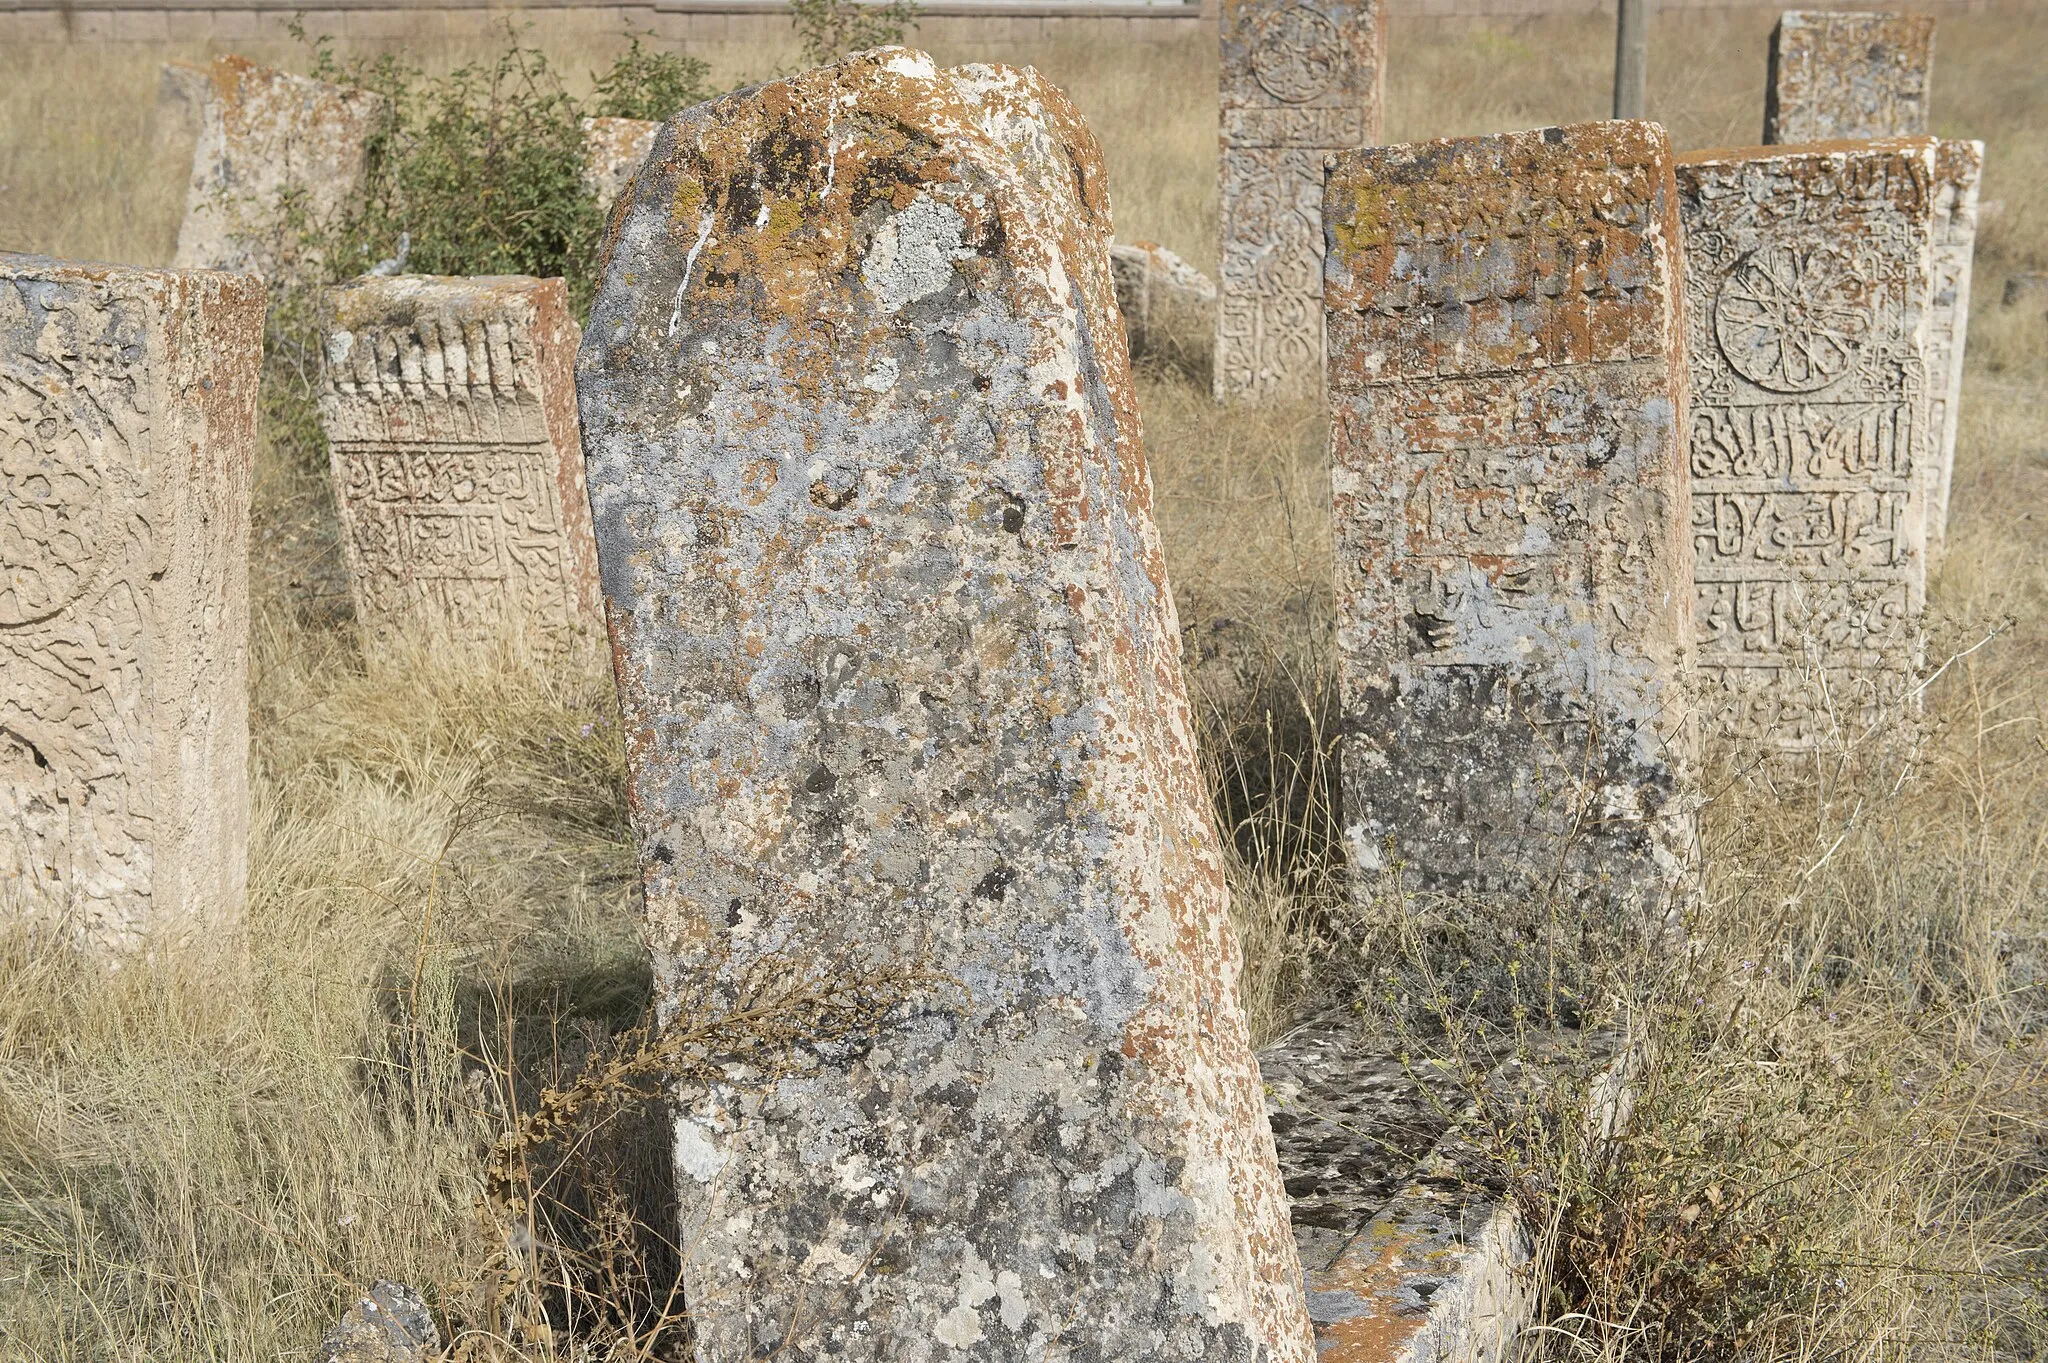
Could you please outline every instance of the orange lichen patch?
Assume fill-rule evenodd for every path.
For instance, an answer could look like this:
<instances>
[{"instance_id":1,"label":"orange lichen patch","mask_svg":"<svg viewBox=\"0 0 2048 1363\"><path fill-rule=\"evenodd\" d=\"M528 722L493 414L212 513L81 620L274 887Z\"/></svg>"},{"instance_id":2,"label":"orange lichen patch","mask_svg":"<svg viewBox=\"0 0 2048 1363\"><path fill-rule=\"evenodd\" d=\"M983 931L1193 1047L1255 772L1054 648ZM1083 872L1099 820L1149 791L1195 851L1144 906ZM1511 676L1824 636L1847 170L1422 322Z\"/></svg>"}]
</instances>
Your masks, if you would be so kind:
<instances>
[{"instance_id":1,"label":"orange lichen patch","mask_svg":"<svg viewBox=\"0 0 2048 1363\"><path fill-rule=\"evenodd\" d=\"M1318 1322L1318 1363L1392 1363L1427 1324L1427 1311L1401 1310L1394 1292L1418 1267L1415 1257L1426 1252L1424 1241L1395 1229L1376 1227L1348 1246L1328 1269L1310 1276L1309 1289L1312 1293L1344 1293L1356 1299L1357 1306L1346 1306L1344 1315Z\"/></svg>"},{"instance_id":2,"label":"orange lichen patch","mask_svg":"<svg viewBox=\"0 0 2048 1363\"><path fill-rule=\"evenodd\" d=\"M1788 11L1781 16L1770 41L1763 143L1794 144L1827 139L1856 139L1925 134L1936 21L1930 16L1889 13L1836 13Z\"/></svg>"}]
</instances>

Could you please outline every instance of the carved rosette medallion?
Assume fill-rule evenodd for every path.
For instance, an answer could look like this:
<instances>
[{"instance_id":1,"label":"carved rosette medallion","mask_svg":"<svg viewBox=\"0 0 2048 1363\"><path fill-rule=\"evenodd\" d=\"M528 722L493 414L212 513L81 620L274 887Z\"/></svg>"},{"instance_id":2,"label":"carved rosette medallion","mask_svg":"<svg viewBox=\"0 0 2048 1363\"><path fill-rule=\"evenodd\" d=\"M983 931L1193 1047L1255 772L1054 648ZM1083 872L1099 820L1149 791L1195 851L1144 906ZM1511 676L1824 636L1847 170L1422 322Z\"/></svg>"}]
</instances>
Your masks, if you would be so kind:
<instances>
[{"instance_id":1,"label":"carved rosette medallion","mask_svg":"<svg viewBox=\"0 0 2048 1363\"><path fill-rule=\"evenodd\" d=\"M1252 72L1260 87L1274 98L1288 104L1301 104L1323 93L1333 81L1341 58L1342 38L1334 24L1327 17L1304 5L1294 3L1267 16L1258 26L1250 58Z\"/></svg>"},{"instance_id":2,"label":"carved rosette medallion","mask_svg":"<svg viewBox=\"0 0 2048 1363\"><path fill-rule=\"evenodd\" d=\"M4 414L10 437L0 444L0 562L6 566L0 581L0 627L23 626L51 617L79 598L89 588L102 557L111 495L97 445L24 385L8 383Z\"/></svg>"},{"instance_id":3,"label":"carved rosette medallion","mask_svg":"<svg viewBox=\"0 0 2048 1363\"><path fill-rule=\"evenodd\" d=\"M1752 252L1735 266L1721 285L1714 306L1714 335L1729 364L1747 379L1774 392L1801 393L1823 389L1847 372L1869 332L1871 285L1845 256L1831 248L1772 245Z\"/></svg>"}]
</instances>

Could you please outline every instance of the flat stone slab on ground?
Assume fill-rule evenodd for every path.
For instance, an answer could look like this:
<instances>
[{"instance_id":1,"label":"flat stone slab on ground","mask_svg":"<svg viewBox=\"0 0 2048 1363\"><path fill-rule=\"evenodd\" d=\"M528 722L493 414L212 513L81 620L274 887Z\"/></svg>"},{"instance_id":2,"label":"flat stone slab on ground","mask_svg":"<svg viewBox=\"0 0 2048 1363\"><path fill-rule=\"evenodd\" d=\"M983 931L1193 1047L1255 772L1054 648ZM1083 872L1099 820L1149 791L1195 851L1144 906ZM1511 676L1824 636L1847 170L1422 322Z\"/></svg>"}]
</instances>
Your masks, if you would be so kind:
<instances>
[{"instance_id":1,"label":"flat stone slab on ground","mask_svg":"<svg viewBox=\"0 0 2048 1363\"><path fill-rule=\"evenodd\" d=\"M403 636L467 647L520 646L599 653L604 623L575 403L574 363L579 337L563 280L512 276L468 278L366 277L327 292L324 320L325 362L320 403L359 625L373 648Z\"/></svg>"},{"instance_id":2,"label":"flat stone slab on ground","mask_svg":"<svg viewBox=\"0 0 2048 1363\"><path fill-rule=\"evenodd\" d=\"M246 276L152 271L0 253L0 616L0 915L58 927L76 941L113 950L201 936L239 923L244 899L248 830L247 561L257 385L262 356L264 287Z\"/></svg>"},{"instance_id":3,"label":"flat stone slab on ground","mask_svg":"<svg viewBox=\"0 0 2048 1363\"><path fill-rule=\"evenodd\" d=\"M1686 234L1686 292L1693 397L1690 454L1698 686L1705 719L1728 733L1798 748L1863 729L1899 698L1913 666L1925 586L1928 506L1939 470L1939 436L1930 430L1931 393L1949 374L1931 375L1929 334L1937 143L1924 139L1690 153L1676 167Z\"/></svg>"},{"instance_id":4,"label":"flat stone slab on ground","mask_svg":"<svg viewBox=\"0 0 2048 1363\"><path fill-rule=\"evenodd\" d=\"M1325 208L1332 247L1326 274L1345 837L1359 895L1370 902L1396 877L1404 892L1501 894L1629 923L1665 913L1689 853L1691 732L1678 669L1692 629L1683 453L1685 387L1675 194L1666 135L1654 123L1616 122L1354 151L1335 159Z\"/></svg>"},{"instance_id":5,"label":"flat stone slab on ground","mask_svg":"<svg viewBox=\"0 0 2048 1363\"><path fill-rule=\"evenodd\" d=\"M1322 260L1324 245L1321 218L1325 157L1334 152L1370 144L1380 137L1384 98L1385 0L1223 0L1219 10L1221 28L1218 301L1212 379L1215 396L1314 397L1323 381Z\"/></svg>"},{"instance_id":6,"label":"flat stone slab on ground","mask_svg":"<svg viewBox=\"0 0 2048 1363\"><path fill-rule=\"evenodd\" d=\"M1928 130L1928 102L1936 20L1930 16L1885 12L1789 11L1782 14L1770 40L1763 142L1768 145L1924 135Z\"/></svg>"},{"instance_id":7,"label":"flat stone slab on ground","mask_svg":"<svg viewBox=\"0 0 2048 1363\"><path fill-rule=\"evenodd\" d=\"M686 1286L699 1348L711 1357L872 1358L1309 1360L1313 1347L1286 1205L1236 987L1239 964L1212 815L1196 761L1173 612L1112 289L1107 187L1096 142L1065 99L1032 72L977 65L942 72L920 52L888 48L716 100L671 120L620 208L578 372L591 490L613 627L650 932L663 984L765 960L925 961L965 989L892 1018L865 1053L820 1055L816 1071L755 1090L743 1078L683 1097L677 1147Z\"/></svg>"}]
</instances>

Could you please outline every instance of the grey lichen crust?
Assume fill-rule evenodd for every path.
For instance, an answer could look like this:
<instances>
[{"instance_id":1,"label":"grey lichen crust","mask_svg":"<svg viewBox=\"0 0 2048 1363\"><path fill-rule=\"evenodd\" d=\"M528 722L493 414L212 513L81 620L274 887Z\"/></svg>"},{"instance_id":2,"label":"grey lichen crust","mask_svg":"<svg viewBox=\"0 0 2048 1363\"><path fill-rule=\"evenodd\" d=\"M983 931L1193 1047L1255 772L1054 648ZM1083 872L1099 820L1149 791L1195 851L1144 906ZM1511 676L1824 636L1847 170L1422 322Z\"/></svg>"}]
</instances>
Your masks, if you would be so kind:
<instances>
[{"instance_id":1,"label":"grey lichen crust","mask_svg":"<svg viewBox=\"0 0 2048 1363\"><path fill-rule=\"evenodd\" d=\"M1196 766L1168 593L1108 269L1109 214L1096 144L1063 98L1028 71L936 68L922 53L889 48L709 104L668 124L611 222L604 282L585 336L578 381L591 493L623 702L650 931L670 1003L679 980L773 956L923 961L960 981L959 997L894 1017L876 1038L764 1089L743 1075L683 1097L677 1147L687 1294L701 1357L1308 1360L1313 1348L1269 1130L1235 988L1239 962L1211 819Z\"/></svg>"}]
</instances>

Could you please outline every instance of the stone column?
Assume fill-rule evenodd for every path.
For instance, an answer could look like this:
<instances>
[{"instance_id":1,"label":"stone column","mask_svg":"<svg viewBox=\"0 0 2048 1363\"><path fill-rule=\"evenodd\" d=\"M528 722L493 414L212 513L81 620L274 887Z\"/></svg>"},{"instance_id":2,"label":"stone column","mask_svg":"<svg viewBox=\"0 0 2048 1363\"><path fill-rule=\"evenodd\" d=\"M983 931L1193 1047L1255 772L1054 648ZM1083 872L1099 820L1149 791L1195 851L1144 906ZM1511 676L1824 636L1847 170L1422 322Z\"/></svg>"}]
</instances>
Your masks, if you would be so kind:
<instances>
[{"instance_id":1,"label":"stone column","mask_svg":"<svg viewBox=\"0 0 2048 1363\"><path fill-rule=\"evenodd\" d=\"M504 644L596 654L602 648L604 622L575 407L574 360L579 338L563 280L516 277L454 278L401 276L359 279L326 294L325 367L321 404L358 620L370 649L406 635L486 650Z\"/></svg>"},{"instance_id":2,"label":"stone column","mask_svg":"<svg viewBox=\"0 0 2048 1363\"><path fill-rule=\"evenodd\" d=\"M1790 11L1783 13L1770 41L1763 143L1768 145L1923 135L1928 131L1928 100L1935 27L1934 17L1897 13Z\"/></svg>"},{"instance_id":3,"label":"stone column","mask_svg":"<svg viewBox=\"0 0 2048 1363\"><path fill-rule=\"evenodd\" d=\"M1326 276L1346 844L1364 897L1395 881L1412 890L1509 895L1616 915L1660 913L1688 859L1690 727L1678 684L1690 623L1683 436L1686 389L1672 159L1663 130L1650 122L1611 122L1357 151L1335 160L1324 210L1333 251Z\"/></svg>"},{"instance_id":4,"label":"stone column","mask_svg":"<svg viewBox=\"0 0 2048 1363\"><path fill-rule=\"evenodd\" d=\"M1930 436L1937 441L1938 457L1924 462L1928 500L1926 525L1928 573L1938 566L1945 539L1962 392L1979 190L1984 154L1983 142L1942 138L1937 145L1933 198L1932 301L1929 317Z\"/></svg>"},{"instance_id":5,"label":"stone column","mask_svg":"<svg viewBox=\"0 0 2048 1363\"><path fill-rule=\"evenodd\" d=\"M294 211L316 226L328 225L360 192L366 169L366 144L384 110L383 99L371 93L255 66L240 56L220 56L209 68L185 211L173 264L179 268L220 269L267 274L291 265L298 245L289 238L285 194L297 193Z\"/></svg>"},{"instance_id":6,"label":"stone column","mask_svg":"<svg viewBox=\"0 0 2048 1363\"><path fill-rule=\"evenodd\" d=\"M245 891L247 833L247 546L265 291L257 280L221 274L159 272L0 254L0 736L0 916L56 927L83 945L120 950L202 936L240 921Z\"/></svg>"},{"instance_id":7,"label":"stone column","mask_svg":"<svg viewBox=\"0 0 2048 1363\"><path fill-rule=\"evenodd\" d=\"M1936 145L1932 138L1844 146L1720 152L1682 159L1677 168L1686 237L1685 272L1693 401L1690 441L1699 683L1705 715L1728 732L1797 747L1864 727L1899 696L1916 654L1915 622L1924 601L1927 507L1938 466L1939 438L1930 432L1929 318Z\"/></svg>"},{"instance_id":8,"label":"stone column","mask_svg":"<svg viewBox=\"0 0 2048 1363\"><path fill-rule=\"evenodd\" d=\"M1376 142L1382 131L1385 0L1221 0L1219 251L1217 330L1212 383L1218 396L1315 396L1323 376L1321 201L1325 159L1331 153Z\"/></svg>"},{"instance_id":9,"label":"stone column","mask_svg":"<svg viewBox=\"0 0 2048 1363\"><path fill-rule=\"evenodd\" d=\"M924 54L892 47L716 100L671 120L620 207L577 378L623 707L651 939L665 981L774 957L928 962L964 988L890 1020L867 1048L821 1055L812 1074L683 1094L677 1145L686 1293L705 1358L1307 1360L1313 1349L1274 1151L1235 987L1239 965L1212 816L1196 761L1172 607L1112 289L1107 184L1096 142L1065 99L1033 73L981 65L941 71Z\"/></svg>"}]
</instances>

